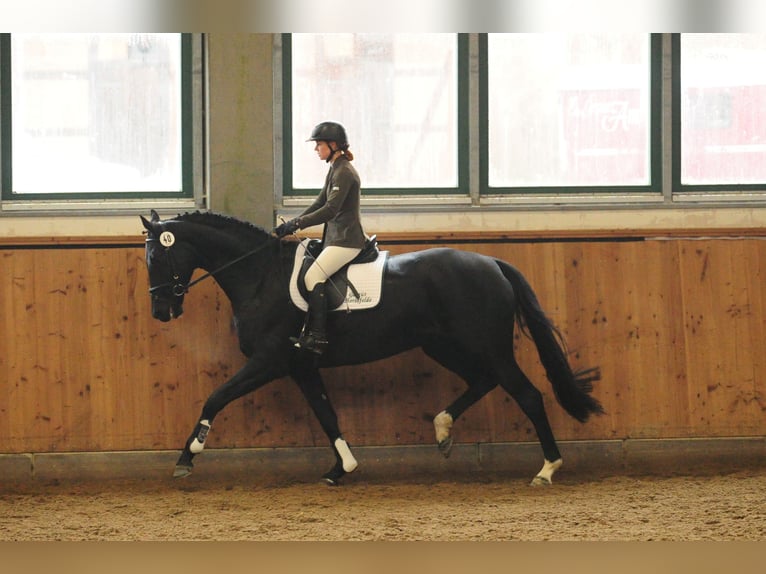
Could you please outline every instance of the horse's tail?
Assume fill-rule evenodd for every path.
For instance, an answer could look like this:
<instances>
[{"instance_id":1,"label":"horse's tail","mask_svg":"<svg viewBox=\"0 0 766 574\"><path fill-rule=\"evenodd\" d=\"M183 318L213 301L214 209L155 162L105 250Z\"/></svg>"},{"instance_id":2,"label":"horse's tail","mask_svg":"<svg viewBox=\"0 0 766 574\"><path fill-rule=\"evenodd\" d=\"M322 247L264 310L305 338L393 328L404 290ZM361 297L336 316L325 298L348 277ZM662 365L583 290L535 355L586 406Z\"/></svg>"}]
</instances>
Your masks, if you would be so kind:
<instances>
[{"instance_id":1,"label":"horse's tail","mask_svg":"<svg viewBox=\"0 0 766 574\"><path fill-rule=\"evenodd\" d=\"M580 422L585 422L592 413L604 414L604 410L599 401L591 396L592 383L600 379L599 367L573 371L568 361L565 341L560 331L545 314L531 286L520 272L506 261L496 260L500 269L513 288L517 302L515 313L518 324L523 333L533 340L537 348L541 362L546 371L547 378L551 383L557 400L567 413Z\"/></svg>"}]
</instances>

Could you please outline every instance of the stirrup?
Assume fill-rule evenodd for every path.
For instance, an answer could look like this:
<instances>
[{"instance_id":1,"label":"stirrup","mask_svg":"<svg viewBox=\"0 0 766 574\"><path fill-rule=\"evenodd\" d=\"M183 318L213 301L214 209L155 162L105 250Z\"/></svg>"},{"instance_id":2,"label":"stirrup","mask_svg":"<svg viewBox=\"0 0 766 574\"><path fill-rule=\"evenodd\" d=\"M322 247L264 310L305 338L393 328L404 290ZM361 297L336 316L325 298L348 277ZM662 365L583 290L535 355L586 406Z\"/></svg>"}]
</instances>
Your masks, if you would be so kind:
<instances>
[{"instance_id":1,"label":"stirrup","mask_svg":"<svg viewBox=\"0 0 766 574\"><path fill-rule=\"evenodd\" d=\"M309 333L301 332L299 339L291 338L295 347L312 352L320 356L326 349L329 343L325 337L319 334L310 332Z\"/></svg>"}]
</instances>

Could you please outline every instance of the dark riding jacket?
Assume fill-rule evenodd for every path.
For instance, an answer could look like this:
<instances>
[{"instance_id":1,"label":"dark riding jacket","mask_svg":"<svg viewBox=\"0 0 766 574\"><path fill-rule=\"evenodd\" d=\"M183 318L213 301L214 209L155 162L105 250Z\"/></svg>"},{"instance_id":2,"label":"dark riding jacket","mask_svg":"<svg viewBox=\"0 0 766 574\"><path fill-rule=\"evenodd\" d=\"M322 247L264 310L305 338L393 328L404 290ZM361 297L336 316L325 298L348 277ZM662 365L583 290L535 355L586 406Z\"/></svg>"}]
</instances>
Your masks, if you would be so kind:
<instances>
[{"instance_id":1,"label":"dark riding jacket","mask_svg":"<svg viewBox=\"0 0 766 574\"><path fill-rule=\"evenodd\" d=\"M325 246L337 246L363 249L366 238L361 223L360 196L360 179L356 170L345 156L341 155L331 164L322 190L316 199L299 217L300 227L304 228L325 223L323 238Z\"/></svg>"}]
</instances>

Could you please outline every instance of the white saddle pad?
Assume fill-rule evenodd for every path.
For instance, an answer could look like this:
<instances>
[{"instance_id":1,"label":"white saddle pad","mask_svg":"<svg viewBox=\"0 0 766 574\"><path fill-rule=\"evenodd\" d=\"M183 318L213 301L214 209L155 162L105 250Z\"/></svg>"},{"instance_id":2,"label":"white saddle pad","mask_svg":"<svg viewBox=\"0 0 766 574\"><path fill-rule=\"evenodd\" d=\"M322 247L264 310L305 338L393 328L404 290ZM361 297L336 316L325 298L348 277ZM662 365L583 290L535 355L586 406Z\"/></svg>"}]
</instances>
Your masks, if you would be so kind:
<instances>
[{"instance_id":1,"label":"white saddle pad","mask_svg":"<svg viewBox=\"0 0 766 574\"><path fill-rule=\"evenodd\" d=\"M345 301L329 311L346 310L354 311L372 308L379 304L382 287L382 276L389 251L381 251L375 261L367 263L350 265L347 274L348 279L354 286L361 297L357 299L351 289L347 288ZM298 277L303 261L309 239L305 239L299 245L296 251L292 273L289 286L290 294L293 303L302 310L307 311L308 303L301 295L298 288ZM339 281L338 287L342 290L345 286ZM327 289L332 290L333 286L328 283Z\"/></svg>"}]
</instances>

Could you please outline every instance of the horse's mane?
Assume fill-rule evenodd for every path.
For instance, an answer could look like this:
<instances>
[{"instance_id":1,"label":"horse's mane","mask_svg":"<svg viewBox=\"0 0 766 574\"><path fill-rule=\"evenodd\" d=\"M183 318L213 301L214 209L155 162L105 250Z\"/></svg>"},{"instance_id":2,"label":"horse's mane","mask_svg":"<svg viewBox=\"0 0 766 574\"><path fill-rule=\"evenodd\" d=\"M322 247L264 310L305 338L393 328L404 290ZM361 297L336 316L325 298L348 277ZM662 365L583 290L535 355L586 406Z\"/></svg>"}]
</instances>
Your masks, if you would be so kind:
<instances>
[{"instance_id":1,"label":"horse's mane","mask_svg":"<svg viewBox=\"0 0 766 574\"><path fill-rule=\"evenodd\" d=\"M262 239L264 235L268 235L270 233L260 226L229 216L212 212L203 212L197 211L192 213L188 212L182 215L178 215L174 220L207 226L218 230L231 231L244 239L249 238L257 238Z\"/></svg>"}]
</instances>

